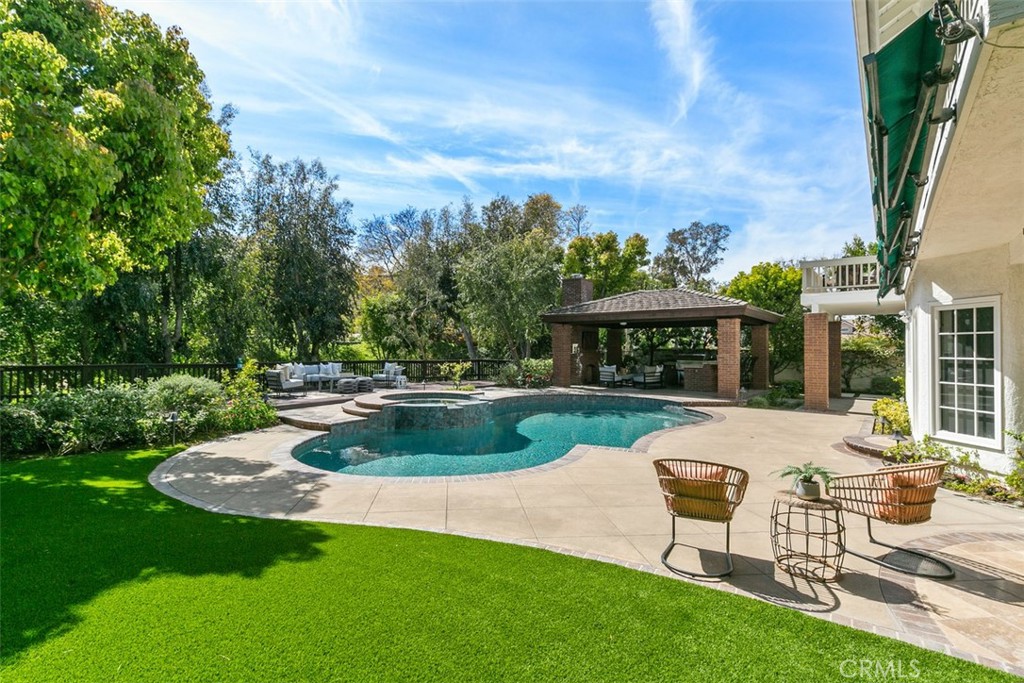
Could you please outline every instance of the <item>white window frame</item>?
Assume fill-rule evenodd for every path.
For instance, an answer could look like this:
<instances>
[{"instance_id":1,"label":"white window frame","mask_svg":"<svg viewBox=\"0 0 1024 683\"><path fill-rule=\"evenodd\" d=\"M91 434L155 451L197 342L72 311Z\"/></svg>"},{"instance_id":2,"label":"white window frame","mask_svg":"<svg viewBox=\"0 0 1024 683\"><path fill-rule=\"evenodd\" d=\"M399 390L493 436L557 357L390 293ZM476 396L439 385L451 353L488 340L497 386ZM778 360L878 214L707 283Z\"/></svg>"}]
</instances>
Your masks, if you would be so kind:
<instances>
[{"instance_id":1,"label":"white window frame","mask_svg":"<svg viewBox=\"0 0 1024 683\"><path fill-rule=\"evenodd\" d=\"M1000 305L1001 299L999 295L958 300L948 304L934 305L931 310L932 326L930 343L932 347L932 366L933 380L931 384L932 400L932 416L935 438L949 443L1001 450L1003 442L1003 381L1001 369L1001 324ZM941 382L940 361L941 352L940 327L940 312L950 310L975 309L989 306L993 307L993 326L994 396L994 436L989 438L963 434L942 429L940 401Z\"/></svg>"}]
</instances>

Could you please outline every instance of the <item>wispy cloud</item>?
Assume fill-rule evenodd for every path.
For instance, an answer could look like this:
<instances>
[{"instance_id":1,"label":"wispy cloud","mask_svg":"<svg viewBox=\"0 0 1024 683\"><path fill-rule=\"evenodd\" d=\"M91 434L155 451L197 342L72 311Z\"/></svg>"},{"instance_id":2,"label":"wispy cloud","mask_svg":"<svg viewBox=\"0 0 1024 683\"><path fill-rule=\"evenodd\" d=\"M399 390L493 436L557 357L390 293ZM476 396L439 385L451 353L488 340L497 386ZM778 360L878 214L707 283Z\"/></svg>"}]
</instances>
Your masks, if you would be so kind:
<instances>
[{"instance_id":1,"label":"wispy cloud","mask_svg":"<svg viewBox=\"0 0 1024 683\"><path fill-rule=\"evenodd\" d=\"M671 65L682 82L682 87L678 95L678 117L685 117L689 109L697 99L708 73L708 59L711 48L710 41L699 28L692 0L654 0L650 6L651 17L657 33L659 45L665 50Z\"/></svg>"},{"instance_id":2,"label":"wispy cloud","mask_svg":"<svg viewBox=\"0 0 1024 683\"><path fill-rule=\"evenodd\" d=\"M780 43L785 58L773 59L770 44L747 56L735 41L720 55L723 4L708 16L694 2L598 3L580 13L580 5L494 5L418 3L262 2L211 2L123 0L118 4L153 13L159 24L181 24L208 76L216 100L240 105L235 144L260 146L276 156L316 155L340 178L340 192L354 202L356 217L392 212L409 205L425 208L445 205L465 194L481 204L500 192L516 196L548 190L564 203L587 203L597 229L647 233L654 251L662 249L664 234L693 220L729 222L735 235L717 276L722 279L761 260L832 254L841 241L870 222L856 79L837 85L829 78L805 76L794 62L787 39L766 27L761 35ZM534 23L546 11L572 21L573 32ZM831 95L834 88L849 88L848 100ZM764 8L760 21L786 8ZM806 2L792 12L807 13Z\"/></svg>"}]
</instances>

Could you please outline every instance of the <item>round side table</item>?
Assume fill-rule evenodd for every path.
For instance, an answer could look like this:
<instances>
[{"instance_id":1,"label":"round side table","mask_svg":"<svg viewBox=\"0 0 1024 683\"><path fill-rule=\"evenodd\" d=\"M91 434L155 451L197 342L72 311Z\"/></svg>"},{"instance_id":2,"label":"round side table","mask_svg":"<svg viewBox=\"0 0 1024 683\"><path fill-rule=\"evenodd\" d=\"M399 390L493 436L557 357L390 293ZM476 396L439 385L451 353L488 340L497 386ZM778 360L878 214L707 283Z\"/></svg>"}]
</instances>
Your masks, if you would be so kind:
<instances>
[{"instance_id":1,"label":"round side table","mask_svg":"<svg viewBox=\"0 0 1024 683\"><path fill-rule=\"evenodd\" d=\"M791 491L781 491L776 494L772 509L770 534L775 562L780 569L790 574L814 581L824 582L837 581L840 577L845 551L845 526L840 501L824 496L814 501L801 500Z\"/></svg>"}]
</instances>

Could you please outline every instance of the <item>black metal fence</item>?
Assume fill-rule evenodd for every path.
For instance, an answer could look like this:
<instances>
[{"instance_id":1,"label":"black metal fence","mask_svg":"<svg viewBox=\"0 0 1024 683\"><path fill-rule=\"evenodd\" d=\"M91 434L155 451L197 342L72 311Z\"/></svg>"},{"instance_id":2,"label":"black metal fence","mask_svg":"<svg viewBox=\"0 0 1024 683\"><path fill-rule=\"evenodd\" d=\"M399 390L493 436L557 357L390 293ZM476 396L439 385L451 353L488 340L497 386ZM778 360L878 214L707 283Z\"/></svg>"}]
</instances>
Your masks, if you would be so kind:
<instances>
[{"instance_id":1,"label":"black metal fence","mask_svg":"<svg viewBox=\"0 0 1024 683\"><path fill-rule=\"evenodd\" d=\"M97 386L158 378L174 374L183 374L223 381L237 368L233 363L191 363L187 364L114 364L92 365L0 365L0 402L16 402L29 399L41 392L52 391L67 391L88 386ZM468 382L494 379L506 361L489 359L468 361L456 360L395 360L390 362L403 366L410 382L436 381L442 379L441 366L447 363L468 362L472 365L462 378ZM383 371L385 360L343 361L344 371L367 376ZM260 368L273 367L273 363L258 362Z\"/></svg>"}]
</instances>

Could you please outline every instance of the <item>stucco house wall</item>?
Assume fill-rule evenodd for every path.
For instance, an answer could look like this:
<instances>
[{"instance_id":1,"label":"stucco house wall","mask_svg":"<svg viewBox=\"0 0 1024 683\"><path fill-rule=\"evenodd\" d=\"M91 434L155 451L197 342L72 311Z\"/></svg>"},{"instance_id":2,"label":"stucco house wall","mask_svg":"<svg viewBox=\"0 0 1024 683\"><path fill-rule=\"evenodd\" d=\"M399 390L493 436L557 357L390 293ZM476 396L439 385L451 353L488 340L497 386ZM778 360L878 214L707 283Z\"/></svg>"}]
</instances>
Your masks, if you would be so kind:
<instances>
[{"instance_id":1,"label":"stucco house wall","mask_svg":"<svg viewBox=\"0 0 1024 683\"><path fill-rule=\"evenodd\" d=\"M992 299L997 309L997 386L1001 385L997 408L997 445L982 445L965 438L941 439L943 443L978 450L983 467L1006 473L1011 467L1012 440L1001 433L1004 429L1024 430L1024 263L1014 263L1013 250L1002 247L977 252L917 261L906 296L910 320L907 344L907 395L915 439L937 432L938 424L935 406L937 388L936 307L945 305Z\"/></svg>"}]
</instances>

